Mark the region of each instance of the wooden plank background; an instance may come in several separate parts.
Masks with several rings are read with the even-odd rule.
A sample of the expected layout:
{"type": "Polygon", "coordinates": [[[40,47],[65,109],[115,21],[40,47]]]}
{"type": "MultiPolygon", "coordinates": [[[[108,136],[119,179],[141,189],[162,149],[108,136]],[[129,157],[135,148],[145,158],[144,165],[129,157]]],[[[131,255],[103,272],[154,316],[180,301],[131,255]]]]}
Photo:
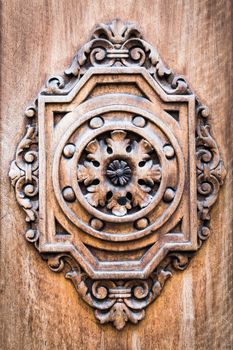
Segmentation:
{"type": "Polygon", "coordinates": [[[172,349],[199,350],[232,349],[233,277],[232,240],[232,125],[233,103],[232,82],[232,20],[232,2],[228,0],[87,0],[6,0],[1,2],[2,35],[1,50],[1,137],[2,141],[1,156],[1,259],[0,263],[1,273],[1,334],[0,349],[5,350],[58,350],[90,349],[123,350],[128,349],[163,350],[172,349]],[[129,325],[120,333],[110,326],[101,326],[95,320],[92,309],[79,299],[73,287],[62,275],[51,272],[35,250],[22,238],[25,228],[24,215],[15,202],[14,194],[7,174],[16,146],[24,131],[25,121],[23,114],[24,108],[33,100],[48,75],[61,72],[69,63],[77,48],[87,40],[94,25],[99,22],[107,22],[117,17],[139,23],[148,41],[157,47],[165,62],[178,73],[185,75],[197,95],[209,106],[212,113],[211,121],[214,135],[221,149],[229,173],[219,199],[212,212],[212,236],[192,261],[190,267],[184,272],[176,274],[167,284],[160,298],[148,308],[146,318],[137,326],[129,325]]]}

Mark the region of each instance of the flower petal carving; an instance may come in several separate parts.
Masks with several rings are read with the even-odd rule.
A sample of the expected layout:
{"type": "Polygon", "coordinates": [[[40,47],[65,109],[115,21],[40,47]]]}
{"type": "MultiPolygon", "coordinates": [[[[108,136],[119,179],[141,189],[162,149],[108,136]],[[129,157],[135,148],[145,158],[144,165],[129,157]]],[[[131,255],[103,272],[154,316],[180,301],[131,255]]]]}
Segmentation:
{"type": "Polygon", "coordinates": [[[108,312],[104,313],[99,310],[95,310],[95,314],[96,318],[100,321],[101,324],[112,322],[116,329],[119,330],[123,329],[127,322],[130,321],[136,325],[139,321],[143,319],[145,315],[145,311],[143,310],[137,311],[133,311],[128,308],[124,303],[120,302],[116,302],[112,308],[108,312]]]}
{"type": "Polygon", "coordinates": [[[97,139],[96,139],[92,141],[87,145],[86,150],[88,152],[87,159],[92,161],[96,161],[100,162],[103,158],[106,152],[107,147],[103,140],[98,141],[97,139]]]}
{"type": "Polygon", "coordinates": [[[103,186],[99,185],[91,185],[93,186],[89,186],[87,189],[89,193],[85,195],[85,197],[90,204],[95,207],[98,207],[98,205],[103,206],[101,207],[105,206],[106,200],[106,190],[103,186]]]}
{"type": "Polygon", "coordinates": [[[151,159],[150,161],[146,162],[144,166],[140,168],[140,173],[139,177],[145,181],[149,186],[153,186],[155,182],[159,182],[161,179],[162,174],[161,169],[161,167],[157,164],[154,165],[151,159]]]}
{"type": "Polygon", "coordinates": [[[113,20],[111,24],[104,24],[102,23],[97,26],[93,33],[93,38],[105,37],[108,40],[115,44],[122,44],[132,36],[140,38],[141,34],[139,30],[135,25],[131,23],[127,23],[127,25],[119,19],[118,18],[114,20],[113,20]]]}
{"type": "Polygon", "coordinates": [[[140,161],[144,161],[150,159],[150,155],[149,154],[153,149],[152,145],[147,141],[148,140],[143,139],[139,141],[141,142],[134,141],[132,144],[132,147],[135,155],[137,155],[138,162],[140,161]]]}
{"type": "Polygon", "coordinates": [[[110,200],[108,201],[107,208],[112,210],[112,213],[117,216],[123,216],[127,214],[127,210],[131,209],[132,205],[131,207],[130,200],[126,197],[126,193],[115,192],[110,200]]]}
{"type": "MultiPolygon", "coordinates": [[[[136,25],[129,23],[123,23],[118,19],[109,24],[101,24],[96,27],[90,39],[76,54],[70,66],[62,76],[53,76],[49,78],[34,105],[28,108],[25,113],[29,120],[25,135],[20,142],[10,168],[9,175],[18,203],[25,213],[28,224],[25,238],[36,246],[41,253],[38,237],[46,227],[40,226],[37,219],[39,190],[38,184],[39,170],[37,129],[42,131],[41,140],[48,136],[48,159],[41,159],[40,165],[41,191],[45,190],[41,197],[42,207],[47,208],[47,197],[52,204],[55,196],[60,207],[54,210],[53,223],[50,227],[55,227],[55,234],[60,223],[58,217],[71,218],[59,202],[61,193],[67,202],[68,210],[72,210],[83,226],[74,223],[73,231],[83,229],[83,236],[78,247],[73,239],[73,232],[68,232],[70,243],[74,248],[71,253],[67,251],[67,245],[54,234],[52,242],[48,238],[47,246],[54,243],[55,250],[46,251],[43,255],[52,271],[57,272],[64,270],[67,278],[72,281],[78,293],[86,303],[95,309],[95,316],[102,323],[112,322],[119,331],[129,321],[135,324],[144,317],[146,307],[159,296],[166,282],[174,272],[186,269],[194,252],[177,251],[177,241],[171,241],[169,254],[162,244],[158,247],[164,256],[158,265],[152,265],[150,256],[158,253],[150,248],[150,244],[154,244],[157,229],[153,230],[153,222],[159,211],[164,212],[163,208],[170,206],[169,202],[143,210],[153,201],[157,191],[169,193],[174,165],[183,156],[187,165],[189,154],[184,152],[186,146],[175,149],[173,157],[165,149],[166,145],[176,146],[172,139],[177,138],[177,145],[183,146],[177,131],[162,118],[163,127],[159,127],[153,117],[153,111],[175,103],[175,108],[185,100],[190,106],[190,115],[185,132],[191,130],[189,121],[196,125],[196,135],[188,135],[188,141],[196,143],[196,184],[186,181],[185,189],[181,195],[181,211],[178,203],[177,215],[168,216],[167,222],[180,214],[185,216],[173,227],[189,227],[181,224],[186,215],[190,218],[190,213],[183,211],[183,198],[189,192],[197,191],[197,202],[190,206],[192,214],[197,203],[198,229],[194,234],[194,240],[198,239],[198,248],[207,240],[211,233],[210,225],[211,209],[217,199],[220,187],[223,183],[226,173],[219,151],[217,143],[212,135],[208,121],[209,110],[200,104],[197,98],[193,101],[194,94],[183,77],[174,75],[162,61],[157,50],[144,40],[136,25]],[[89,78],[97,77],[94,94],[88,92],[88,82],[86,99],[77,107],[86,114],[81,129],[93,133],[93,139],[86,145],[86,135],[78,140],[80,130],[76,129],[67,141],[69,153],[62,143],[64,134],[68,135],[69,121],[63,123],[64,133],[56,145],[49,134],[50,126],[44,120],[47,116],[46,108],[41,107],[40,98],[47,101],[54,101],[53,97],[44,99],[42,95],[55,95],[55,99],[64,112],[64,121],[75,104],[73,99],[79,96],[78,89],[71,90],[81,84],[80,80],[91,67],[89,78]],[[122,127],[119,120],[124,108],[112,109],[108,115],[108,104],[113,106],[108,96],[102,106],[101,99],[105,99],[103,90],[96,88],[101,80],[101,71],[106,76],[121,78],[120,71],[129,76],[143,73],[142,85],[137,87],[144,92],[143,85],[147,81],[156,95],[160,90],[160,98],[163,102],[154,108],[152,100],[142,102],[145,96],[134,96],[138,103],[130,103],[122,119],[122,127]],[[101,264],[97,253],[95,267],[89,259],[92,251],[88,250],[88,244],[94,248],[95,238],[102,249],[101,264]],[[80,202],[73,190],[72,185],[79,186],[83,209],[87,211],[83,221],[78,212],[80,202]],[[59,164],[59,171],[53,171],[57,165],[47,166],[47,162],[61,151],[64,156],[59,164]],[[131,247],[124,238],[132,240],[132,252],[140,246],[145,254],[134,262],[135,254],[131,255],[131,247]],[[74,153],[78,143],[83,152],[78,160],[71,154],[73,147],[74,153]],[[89,234],[85,254],[80,249],[83,237],[89,234]],[[75,160],[78,164],[71,165],[72,171],[77,166],[76,173],[72,173],[67,169],[75,160]],[[169,176],[164,176],[165,160],[169,169],[169,176]],[[53,186],[52,196],[43,196],[53,186]],[[82,269],[79,265],[77,255],[82,259],[82,269]],[[42,109],[38,120],[37,105],[42,109]],[[164,151],[166,160],[157,155],[164,151]],[[127,255],[131,257],[125,261],[120,260],[127,255]],[[71,95],[67,98],[59,98],[60,95],[71,95]],[[118,114],[115,120],[113,113],[114,109],[118,114]],[[69,186],[64,187],[60,186],[67,181],[69,186]],[[78,200],[72,205],[71,197],[78,200]],[[116,276],[122,279],[113,279],[112,272],[116,276]],[[58,182],[65,173],[64,181],[58,182]],[[147,106],[152,116],[148,117],[147,106]],[[72,255],[75,249],[80,254],[72,255]],[[196,121],[192,117],[196,110],[196,121]],[[117,247],[112,258],[113,247],[117,247]],[[185,93],[185,99],[178,97],[185,93]],[[93,96],[98,103],[92,103],[93,96]],[[106,245],[106,239],[113,242],[106,245]],[[68,102],[72,94],[72,104],[68,102]],[[137,280],[131,276],[141,276],[137,280]],[[46,181],[42,180],[46,172],[46,181]],[[47,130],[43,133],[45,123],[47,130]],[[93,110],[88,112],[89,105],[93,110]],[[116,255],[118,260],[113,264],[116,255]],[[59,250],[55,249],[58,242],[59,250]],[[127,254],[122,254],[123,248],[127,254]],[[112,260],[108,264],[110,255],[112,260]]],[[[49,221],[47,213],[41,212],[41,222],[49,221]]],[[[160,233],[168,236],[166,230],[170,225],[164,225],[160,233]]],[[[178,180],[174,193],[179,191],[178,180]]],[[[184,169],[182,176],[190,176],[184,169]]],[[[194,161],[190,167],[193,172],[194,161]]],[[[137,85],[134,77],[132,83],[137,85]]],[[[63,229],[69,231],[68,225],[63,229]]],[[[194,248],[190,239],[190,247],[194,248]]],[[[63,132],[61,127],[58,135],[63,132]]],[[[128,101],[133,101],[132,95],[128,101]]]]}
{"type": "Polygon", "coordinates": [[[86,159],[83,164],[78,164],[77,174],[78,182],[83,183],[85,186],[92,185],[87,188],[88,193],[85,197],[89,204],[95,207],[101,206],[111,210],[113,215],[120,216],[125,216],[131,208],[138,206],[143,209],[152,201],[153,197],[150,193],[155,182],[160,182],[162,171],[160,165],[155,163],[151,158],[151,154],[155,152],[151,144],[146,140],[141,138],[138,142],[133,135],[131,139],[126,131],[122,130],[115,130],[110,132],[110,137],[92,140],[87,146],[85,150],[87,152],[86,159]],[[143,184],[139,184],[139,180],[143,180],[143,184]],[[94,180],[99,183],[93,184],[94,180]]]}
{"type": "Polygon", "coordinates": [[[123,186],[127,184],[131,178],[132,170],[124,160],[116,160],[118,159],[112,161],[109,165],[106,172],[107,175],[111,180],[114,185],[118,185],[123,186]]]}
{"type": "Polygon", "coordinates": [[[153,196],[148,193],[151,192],[151,188],[145,185],[143,185],[135,184],[132,190],[132,203],[134,207],[138,206],[141,208],[143,208],[150,204],[153,198],[153,196]]]}
{"type": "Polygon", "coordinates": [[[108,138],[106,141],[108,146],[112,149],[113,153],[113,154],[120,155],[124,154],[126,153],[126,149],[128,146],[130,142],[130,140],[126,138],[127,133],[125,131],[121,130],[111,131],[111,138],[108,138]]]}
{"type": "Polygon", "coordinates": [[[98,168],[95,167],[92,162],[89,162],[85,161],[83,166],[79,164],[77,168],[77,177],[79,182],[84,182],[85,186],[87,186],[100,176],[98,169],[98,168]]]}

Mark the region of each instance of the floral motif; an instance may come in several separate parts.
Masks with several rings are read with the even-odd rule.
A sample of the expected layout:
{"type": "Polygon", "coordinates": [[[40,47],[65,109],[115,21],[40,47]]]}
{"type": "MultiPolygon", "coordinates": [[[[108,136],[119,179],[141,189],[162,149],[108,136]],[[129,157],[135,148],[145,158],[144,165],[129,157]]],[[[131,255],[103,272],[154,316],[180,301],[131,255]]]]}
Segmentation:
{"type": "Polygon", "coordinates": [[[80,79],[90,67],[100,66],[105,67],[121,66],[130,67],[145,67],[154,79],[161,84],[164,90],[169,94],[189,94],[190,92],[187,82],[182,76],[175,76],[170,69],[168,69],[160,57],[158,51],[150,44],[144,40],[142,34],[138,28],[134,23],[123,22],[119,19],[115,19],[110,24],[100,24],[95,28],[89,41],[78,50],[71,64],[65,71],[63,76],[56,75],[49,78],[41,94],[53,94],[66,95],[73,88],[74,77],[80,79]]]}
{"type": "Polygon", "coordinates": [[[112,322],[117,331],[123,329],[128,322],[136,324],[145,317],[145,311],[146,307],[158,298],[162,291],[167,280],[173,275],[175,271],[182,271],[187,268],[191,257],[191,253],[170,253],[147,279],[121,280],[92,280],[71,257],[60,254],[56,255],[45,256],[49,267],[52,271],[57,272],[65,270],[65,277],[71,280],[77,292],[86,303],[95,309],[95,316],[101,324],[112,322]]]}
{"type": "MultiPolygon", "coordinates": [[[[142,208],[147,206],[152,200],[156,190],[155,183],[159,183],[162,175],[161,168],[153,156],[155,151],[149,142],[141,138],[135,138],[122,129],[111,132],[105,140],[101,138],[92,140],[85,148],[86,159],[78,164],[77,173],[77,178],[82,188],[87,201],[93,206],[101,210],[109,211],[116,216],[124,216],[134,207],[142,208]]],[[[112,322],[117,329],[122,329],[128,321],[135,323],[144,318],[145,308],[159,296],[167,280],[175,270],[185,270],[193,253],[187,252],[170,252],[166,256],[149,276],[144,279],[129,279],[127,273],[123,279],[92,279],[64,249],[63,253],[43,253],[43,257],[48,260],[48,264],[51,270],[58,272],[64,269],[66,277],[72,281],[78,293],[84,301],[95,309],[95,316],[102,323],[112,322]]],[[[124,23],[118,19],[109,24],[101,24],[96,27],[89,41],[76,54],[70,66],[63,76],[53,76],[49,78],[45,88],[38,94],[65,95],[69,93],[89,68],[98,66],[107,67],[144,67],[163,90],[167,94],[190,94],[191,92],[186,81],[182,77],[174,75],[163,63],[156,49],[144,40],[140,32],[134,24],[124,23]]],[[[220,187],[223,183],[226,173],[219,151],[218,146],[211,133],[207,120],[208,110],[196,100],[196,147],[197,207],[199,223],[198,233],[199,248],[211,233],[209,223],[211,218],[210,210],[217,199],[220,187]]],[[[31,106],[26,110],[25,115],[31,122],[18,146],[15,159],[11,164],[9,175],[14,188],[17,202],[25,210],[28,227],[25,238],[39,249],[38,243],[39,235],[37,218],[38,214],[38,182],[39,166],[38,162],[37,117],[37,99],[35,105],[31,106]]]]}
{"type": "Polygon", "coordinates": [[[104,207],[110,210],[116,216],[125,216],[132,207],[144,208],[152,201],[153,197],[152,191],[155,183],[160,182],[162,174],[160,165],[154,163],[151,157],[155,151],[149,142],[143,139],[137,141],[132,137],[128,136],[126,131],[120,130],[111,131],[111,137],[106,137],[106,142],[102,139],[95,139],[86,146],[87,156],[83,164],[78,164],[77,174],[78,182],[83,183],[87,188],[88,193],[85,196],[87,201],[94,207],[104,207]]]}
{"type": "Polygon", "coordinates": [[[132,171],[131,170],[131,169],[125,161],[117,159],[110,163],[106,172],[106,173],[114,185],[116,185],[123,186],[127,184],[131,178],[132,171]]]}
{"type": "Polygon", "coordinates": [[[112,322],[116,329],[119,330],[123,329],[128,321],[136,324],[145,317],[145,308],[151,303],[158,298],[161,293],[167,279],[171,277],[172,273],[166,269],[161,269],[151,274],[149,278],[145,280],[130,280],[122,281],[116,280],[94,281],[89,278],[85,273],[81,272],[81,268],[71,266],[71,270],[66,273],[66,278],[71,280],[80,296],[91,306],[95,308],[95,317],[99,320],[101,324],[112,322]]]}

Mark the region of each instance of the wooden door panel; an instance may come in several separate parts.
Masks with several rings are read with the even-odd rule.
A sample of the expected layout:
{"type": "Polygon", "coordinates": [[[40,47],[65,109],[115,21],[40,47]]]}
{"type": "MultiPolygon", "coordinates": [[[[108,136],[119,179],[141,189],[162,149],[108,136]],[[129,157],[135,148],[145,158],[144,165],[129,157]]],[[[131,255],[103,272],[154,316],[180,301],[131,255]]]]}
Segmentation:
{"type": "Polygon", "coordinates": [[[138,349],[232,349],[232,224],[231,220],[232,202],[231,160],[232,156],[232,76],[232,1],[144,1],[88,1],[11,1],[2,4],[2,70],[1,131],[2,141],[1,164],[1,312],[1,349],[138,349]],[[50,73],[61,73],[62,68],[68,66],[74,53],[87,39],[95,23],[108,22],[117,17],[139,24],[148,41],[157,48],[167,65],[173,68],[177,74],[184,74],[199,98],[210,107],[212,130],[220,148],[228,173],[218,200],[212,211],[212,235],[192,260],[188,270],[177,274],[168,282],[160,298],[148,308],[145,319],[136,326],[129,324],[120,333],[109,325],[101,325],[97,323],[92,311],[77,295],[72,285],[67,282],[62,275],[50,272],[35,250],[22,238],[26,225],[22,213],[16,204],[8,176],[9,165],[14,158],[16,145],[22,136],[25,128],[24,109],[35,97],[50,73]]]}

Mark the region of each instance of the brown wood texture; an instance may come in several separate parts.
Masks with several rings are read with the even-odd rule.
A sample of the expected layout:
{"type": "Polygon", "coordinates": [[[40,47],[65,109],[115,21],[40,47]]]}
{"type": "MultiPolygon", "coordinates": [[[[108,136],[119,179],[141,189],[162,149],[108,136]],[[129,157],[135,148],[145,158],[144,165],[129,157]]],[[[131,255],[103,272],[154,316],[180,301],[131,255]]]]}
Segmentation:
{"type": "Polygon", "coordinates": [[[2,122],[1,127],[2,139],[1,168],[2,176],[1,219],[1,327],[1,349],[180,349],[232,349],[232,339],[232,205],[231,158],[232,154],[231,133],[232,94],[231,87],[232,53],[232,6],[230,1],[146,1],[142,7],[142,2],[122,1],[93,1],[89,2],[61,1],[54,2],[32,1],[12,1],[2,4],[2,24],[3,28],[2,53],[2,98],[1,102],[2,122]],[[145,319],[138,326],[127,325],[120,335],[110,325],[102,326],[96,323],[92,311],[76,294],[72,286],[61,275],[50,272],[35,250],[22,238],[25,227],[24,217],[15,202],[14,195],[7,176],[9,165],[14,156],[16,146],[25,128],[24,109],[35,96],[49,74],[58,73],[68,65],[73,54],[88,38],[91,29],[96,23],[109,21],[118,16],[125,20],[134,21],[139,24],[148,41],[156,47],[168,65],[179,74],[184,74],[201,100],[210,107],[213,133],[220,147],[228,172],[225,184],[214,208],[211,223],[212,235],[193,259],[190,266],[185,272],[176,274],[167,284],[162,295],[147,311],[145,319]]]}
{"type": "Polygon", "coordinates": [[[114,19],[110,24],[98,24],[92,33],[91,40],[81,47],[62,76],[51,76],[39,94],[37,102],[26,109],[25,115],[28,123],[25,134],[17,146],[15,158],[11,164],[9,174],[18,204],[24,210],[28,227],[24,237],[35,246],[47,262],[50,269],[55,272],[64,271],[65,277],[71,280],[81,298],[94,309],[95,317],[102,325],[112,321],[112,325],[121,331],[129,321],[136,324],[145,317],[145,308],[160,296],[167,279],[177,270],[183,270],[189,266],[190,252],[200,249],[211,233],[209,223],[211,219],[210,210],[217,199],[220,187],[224,182],[226,171],[216,142],[211,134],[208,118],[209,110],[195,97],[184,77],[175,75],[165,66],[156,49],[144,40],[136,24],[124,22],[120,19],[114,19]]]}

